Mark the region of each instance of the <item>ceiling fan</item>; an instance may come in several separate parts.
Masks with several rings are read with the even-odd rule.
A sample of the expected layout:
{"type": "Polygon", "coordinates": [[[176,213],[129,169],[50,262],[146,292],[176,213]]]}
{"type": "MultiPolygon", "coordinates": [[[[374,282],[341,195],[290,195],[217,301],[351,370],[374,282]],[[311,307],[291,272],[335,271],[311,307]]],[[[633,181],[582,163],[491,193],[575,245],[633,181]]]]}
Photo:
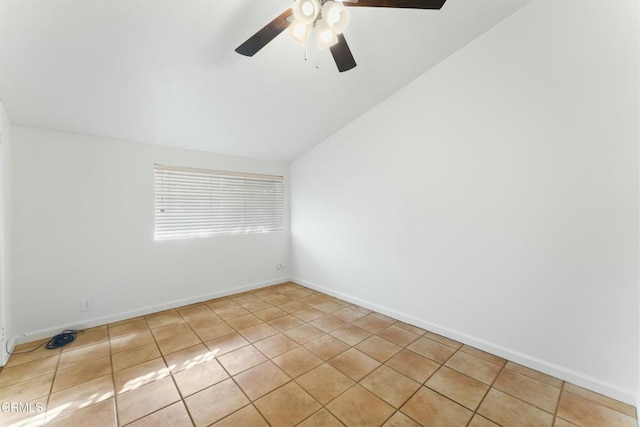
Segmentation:
{"type": "Polygon", "coordinates": [[[254,55],[288,27],[290,35],[304,46],[312,30],[315,29],[318,48],[329,48],[340,73],[355,68],[356,63],[344,36],[343,32],[348,24],[350,15],[345,6],[352,7],[408,8],[415,9],[440,9],[447,0],[303,0],[295,0],[294,6],[285,11],[235,49],[237,53],[250,57],[254,55]]]}

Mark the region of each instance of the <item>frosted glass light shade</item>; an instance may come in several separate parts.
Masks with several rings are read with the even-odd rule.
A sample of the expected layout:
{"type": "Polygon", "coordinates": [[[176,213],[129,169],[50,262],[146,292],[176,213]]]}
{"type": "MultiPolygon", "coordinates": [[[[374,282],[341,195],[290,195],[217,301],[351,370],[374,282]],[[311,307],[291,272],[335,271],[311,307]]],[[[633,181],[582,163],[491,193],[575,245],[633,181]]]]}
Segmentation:
{"type": "Polygon", "coordinates": [[[319,48],[323,49],[331,46],[338,42],[337,36],[331,28],[325,23],[323,19],[319,19],[316,24],[317,42],[319,48]]]}
{"type": "Polygon", "coordinates": [[[341,2],[327,1],[322,8],[322,18],[335,34],[341,34],[346,28],[350,19],[350,13],[341,2]]]}
{"type": "Polygon", "coordinates": [[[311,26],[303,24],[303,23],[298,21],[294,21],[294,22],[289,28],[289,33],[300,45],[304,46],[310,32],[311,26]]]}
{"type": "Polygon", "coordinates": [[[295,4],[293,8],[295,20],[305,25],[309,25],[312,24],[319,14],[321,9],[320,4],[318,0],[296,0],[295,4]]]}

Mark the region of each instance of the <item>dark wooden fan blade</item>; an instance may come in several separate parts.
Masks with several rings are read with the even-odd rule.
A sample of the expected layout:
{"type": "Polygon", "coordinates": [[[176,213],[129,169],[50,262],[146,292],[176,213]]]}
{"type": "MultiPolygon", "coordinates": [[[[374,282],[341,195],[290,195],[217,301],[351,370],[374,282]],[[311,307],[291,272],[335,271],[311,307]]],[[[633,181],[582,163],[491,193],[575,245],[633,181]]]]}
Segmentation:
{"type": "Polygon", "coordinates": [[[374,7],[397,8],[429,9],[441,9],[446,0],[359,0],[353,3],[345,1],[343,6],[354,7],[374,7]]]}
{"type": "Polygon", "coordinates": [[[292,24],[286,19],[293,14],[293,9],[288,9],[269,23],[264,27],[252,36],[237,48],[234,50],[238,53],[250,57],[254,55],[277,36],[292,24]]]}
{"type": "Polygon", "coordinates": [[[339,71],[342,72],[347,71],[353,68],[357,65],[343,34],[337,34],[338,42],[330,47],[331,53],[335,61],[339,71]]]}

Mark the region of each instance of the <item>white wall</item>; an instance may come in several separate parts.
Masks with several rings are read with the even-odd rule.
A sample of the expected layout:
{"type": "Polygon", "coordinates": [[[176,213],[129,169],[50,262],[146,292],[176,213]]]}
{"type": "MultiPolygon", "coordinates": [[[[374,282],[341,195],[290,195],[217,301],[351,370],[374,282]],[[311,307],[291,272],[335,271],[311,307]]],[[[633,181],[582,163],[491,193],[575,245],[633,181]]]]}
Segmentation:
{"type": "Polygon", "coordinates": [[[82,327],[211,296],[236,292],[242,287],[254,287],[282,281],[282,273],[275,269],[276,264],[288,263],[290,240],[288,229],[288,187],[285,194],[286,232],[225,236],[186,240],[154,241],[153,163],[283,175],[288,183],[288,164],[261,161],[70,134],[19,127],[13,127],[13,148],[15,192],[12,227],[15,238],[13,249],[13,284],[15,312],[13,317],[15,334],[24,333],[30,337],[48,336],[66,326],[82,327]],[[94,299],[95,311],[80,313],[80,300],[87,297],[94,299]]]}
{"type": "Polygon", "coordinates": [[[294,162],[292,166],[292,260],[294,280],[353,300],[633,404],[638,388],[639,308],[638,175],[638,91],[638,5],[636,1],[535,1],[294,162]]]}
{"type": "Polygon", "coordinates": [[[12,332],[10,317],[10,310],[12,309],[11,298],[11,289],[8,282],[9,263],[10,255],[8,250],[10,246],[10,235],[11,229],[8,225],[9,221],[10,191],[10,175],[11,165],[10,161],[11,149],[11,123],[1,101],[0,104],[0,218],[0,328],[4,328],[4,334],[0,329],[0,366],[4,366],[8,359],[8,354],[5,346],[7,337],[11,336],[12,332]]]}

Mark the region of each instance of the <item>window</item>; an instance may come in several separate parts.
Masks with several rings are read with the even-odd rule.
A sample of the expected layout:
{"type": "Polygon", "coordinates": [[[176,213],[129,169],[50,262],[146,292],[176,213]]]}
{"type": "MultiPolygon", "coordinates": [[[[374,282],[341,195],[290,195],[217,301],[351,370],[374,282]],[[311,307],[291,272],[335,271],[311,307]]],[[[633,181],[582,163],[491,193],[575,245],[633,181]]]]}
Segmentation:
{"type": "Polygon", "coordinates": [[[227,234],[257,233],[279,231],[283,230],[283,177],[275,176],[156,165],[154,166],[155,178],[155,239],[159,240],[198,237],[227,234]]]}

